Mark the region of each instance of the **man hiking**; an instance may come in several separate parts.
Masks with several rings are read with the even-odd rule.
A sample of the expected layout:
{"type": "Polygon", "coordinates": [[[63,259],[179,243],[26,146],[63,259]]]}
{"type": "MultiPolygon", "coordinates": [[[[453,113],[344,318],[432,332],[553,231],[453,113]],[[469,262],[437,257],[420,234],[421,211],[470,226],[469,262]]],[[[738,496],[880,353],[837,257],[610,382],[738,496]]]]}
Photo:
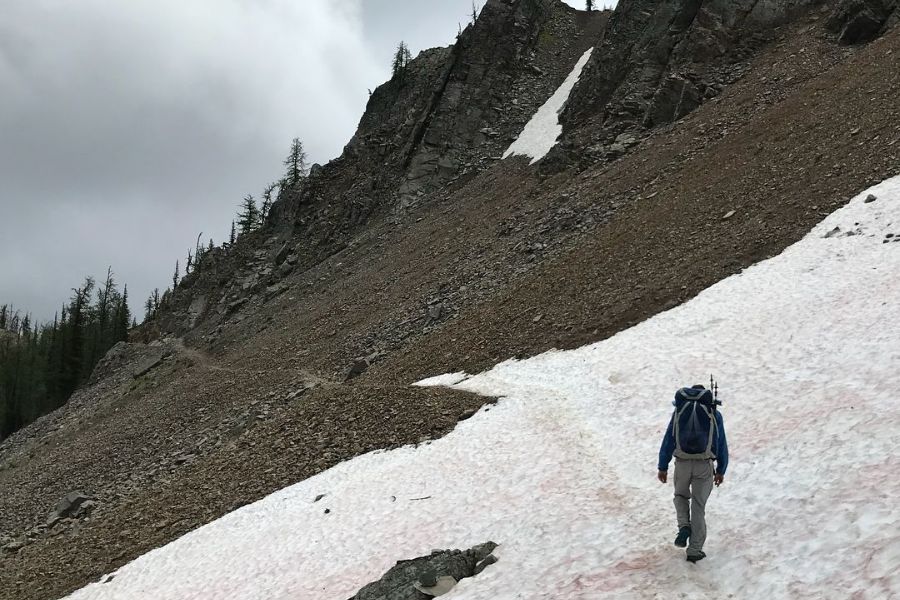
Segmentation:
{"type": "Polygon", "coordinates": [[[675,409],[662,442],[659,454],[658,477],[660,482],[667,483],[668,467],[674,453],[676,458],[674,480],[674,501],[678,525],[678,533],[673,544],[678,547],[687,547],[686,560],[695,563],[706,556],[702,549],[706,538],[705,505],[714,485],[719,486],[723,481],[728,463],[728,451],[723,419],[716,407],[720,402],[714,398],[713,393],[702,385],[695,385],[690,388],[682,388],[676,392],[674,403],[675,409]],[[713,460],[717,465],[714,471],[713,460]]]}

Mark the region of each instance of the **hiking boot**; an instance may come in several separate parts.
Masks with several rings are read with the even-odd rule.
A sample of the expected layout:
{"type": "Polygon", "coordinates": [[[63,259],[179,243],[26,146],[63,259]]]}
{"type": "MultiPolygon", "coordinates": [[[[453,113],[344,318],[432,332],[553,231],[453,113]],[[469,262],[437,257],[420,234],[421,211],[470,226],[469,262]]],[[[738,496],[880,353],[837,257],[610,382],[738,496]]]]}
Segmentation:
{"type": "Polygon", "coordinates": [[[691,528],[686,526],[680,528],[678,533],[674,541],[674,545],[677,547],[682,548],[686,547],[691,534],[691,528]]]}
{"type": "Polygon", "coordinates": [[[694,554],[687,554],[686,559],[688,562],[695,563],[701,560],[707,556],[703,551],[698,552],[700,553],[694,554]]]}

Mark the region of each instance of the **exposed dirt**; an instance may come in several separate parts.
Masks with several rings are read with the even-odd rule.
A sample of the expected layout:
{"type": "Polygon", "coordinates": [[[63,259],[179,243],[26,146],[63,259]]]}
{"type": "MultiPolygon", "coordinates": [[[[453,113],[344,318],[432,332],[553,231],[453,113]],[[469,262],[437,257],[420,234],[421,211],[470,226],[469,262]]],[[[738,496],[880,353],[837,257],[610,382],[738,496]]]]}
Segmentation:
{"type": "MultiPolygon", "coordinates": [[[[88,519],[57,527],[3,560],[1,598],[57,598],[198,526],[288,485],[307,478],[357,454],[427,441],[444,434],[483,405],[486,399],[448,390],[381,386],[338,387],[324,384],[292,400],[281,398],[268,414],[254,413],[248,422],[236,423],[217,446],[205,451],[195,449],[202,427],[186,414],[168,416],[166,428],[185,427],[196,434],[182,437],[183,451],[195,451],[185,462],[161,469],[147,480],[121,481],[123,475],[145,475],[151,468],[145,453],[159,454],[158,448],[121,448],[116,443],[127,434],[133,445],[142,437],[128,432],[119,424],[98,420],[69,445],[55,444],[15,469],[0,474],[1,484],[22,486],[3,495],[3,508],[17,507],[17,517],[46,515],[39,502],[29,506],[29,498],[46,500],[75,483],[71,474],[77,473],[84,483],[89,483],[100,505],[88,519]],[[92,436],[89,444],[82,436],[92,436]],[[57,480],[54,473],[65,473],[57,480]]],[[[169,389],[174,404],[191,404],[195,413],[200,399],[192,397],[192,390],[211,386],[208,372],[177,379],[169,389]]],[[[146,408],[130,407],[128,420],[147,423],[147,445],[156,446],[152,428],[161,421],[159,414],[161,395],[149,394],[146,408]]],[[[238,385],[222,397],[254,399],[253,391],[271,388],[227,378],[223,386],[238,385]]],[[[216,406],[215,402],[202,401],[203,406],[216,406]]]]}

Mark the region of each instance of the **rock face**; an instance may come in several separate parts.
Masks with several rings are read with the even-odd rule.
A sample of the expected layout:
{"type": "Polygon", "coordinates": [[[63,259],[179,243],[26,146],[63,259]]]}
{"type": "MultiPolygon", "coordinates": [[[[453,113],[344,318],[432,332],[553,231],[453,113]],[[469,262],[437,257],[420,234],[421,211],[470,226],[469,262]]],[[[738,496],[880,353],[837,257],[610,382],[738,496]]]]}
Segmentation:
{"type": "Polygon", "coordinates": [[[421,592],[421,588],[430,588],[436,585],[442,578],[451,577],[456,581],[477,575],[487,566],[496,562],[496,558],[491,554],[498,544],[488,542],[465,551],[453,550],[438,550],[427,556],[409,560],[400,561],[379,580],[364,587],[349,600],[427,600],[437,594],[421,592]]]}
{"type": "MultiPolygon", "coordinates": [[[[461,31],[454,46],[424,51],[390,80],[373,91],[356,132],[339,158],[311,170],[310,176],[295,187],[282,190],[272,208],[266,230],[249,234],[233,247],[212,249],[203,259],[202,267],[186,275],[142,340],[173,334],[180,337],[194,331],[206,341],[215,340],[226,324],[239,321],[280,296],[296,297],[288,281],[354,245],[353,238],[377,219],[400,222],[408,212],[445,199],[494,164],[540,106],[551,96],[587,48],[596,47],[560,118],[565,128],[560,142],[540,164],[546,173],[620,158],[632,152],[655,129],[680,120],[744,75],[751,59],[773,36],[774,28],[815,11],[815,19],[833,12],[826,25],[844,44],[870,40],[900,18],[896,0],[621,0],[614,11],[579,12],[558,0],[488,0],[477,20],[461,31]]],[[[428,323],[441,324],[452,311],[449,306],[428,307],[428,323]]]]}
{"type": "Polygon", "coordinates": [[[462,30],[453,46],[422,51],[403,71],[373,91],[357,130],[340,157],[323,166],[316,166],[297,187],[281,190],[267,221],[275,237],[249,236],[234,248],[216,248],[204,257],[202,268],[186,275],[157,320],[162,333],[181,335],[206,322],[218,323],[247,308],[251,297],[260,295],[259,304],[278,294],[264,291],[293,272],[300,272],[338,252],[376,215],[392,215],[447,193],[496,162],[535,112],[560,85],[582,53],[596,43],[606,23],[609,11],[578,12],[559,0],[488,0],[476,20],[462,30]],[[191,306],[201,296],[205,303],[191,306]]]}
{"type": "Polygon", "coordinates": [[[290,190],[280,197],[272,211],[272,222],[289,222],[298,226],[337,220],[349,227],[362,223],[381,205],[406,207],[437,188],[481,171],[491,160],[497,158],[542,103],[554,92],[579,56],[600,34],[608,13],[581,14],[557,0],[488,0],[476,21],[461,31],[454,46],[423,51],[404,71],[373,91],[357,131],[340,158],[317,170],[303,189],[290,190]]]}
{"type": "MultiPolygon", "coordinates": [[[[773,28],[822,4],[821,0],[667,0],[621,0],[610,18],[602,44],[592,56],[561,117],[565,129],[563,146],[557,149],[555,160],[571,159],[575,148],[592,160],[600,154],[614,157],[621,153],[612,151],[613,140],[625,131],[638,131],[679,120],[741,76],[745,67],[740,63],[770,36],[773,28]]],[[[830,19],[828,27],[845,43],[869,41],[882,32],[895,8],[896,0],[845,0],[830,19]]]]}
{"type": "Polygon", "coordinates": [[[840,42],[844,44],[857,44],[871,41],[883,33],[890,23],[898,18],[900,3],[896,0],[843,0],[834,11],[828,20],[826,26],[830,32],[837,34],[840,42]]]}

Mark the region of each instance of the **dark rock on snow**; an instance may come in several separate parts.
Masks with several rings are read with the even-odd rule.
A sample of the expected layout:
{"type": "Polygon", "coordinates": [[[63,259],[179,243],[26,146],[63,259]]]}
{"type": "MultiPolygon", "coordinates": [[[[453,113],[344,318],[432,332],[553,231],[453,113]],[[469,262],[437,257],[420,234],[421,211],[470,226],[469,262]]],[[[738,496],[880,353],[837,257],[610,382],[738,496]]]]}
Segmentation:
{"type": "Polygon", "coordinates": [[[452,577],[456,582],[481,573],[485,567],[496,562],[496,558],[491,554],[498,544],[488,542],[465,551],[455,550],[436,550],[430,555],[409,560],[400,561],[379,580],[364,587],[350,600],[426,600],[433,596],[418,590],[416,586],[425,588],[432,587],[445,577],[452,577]]]}

